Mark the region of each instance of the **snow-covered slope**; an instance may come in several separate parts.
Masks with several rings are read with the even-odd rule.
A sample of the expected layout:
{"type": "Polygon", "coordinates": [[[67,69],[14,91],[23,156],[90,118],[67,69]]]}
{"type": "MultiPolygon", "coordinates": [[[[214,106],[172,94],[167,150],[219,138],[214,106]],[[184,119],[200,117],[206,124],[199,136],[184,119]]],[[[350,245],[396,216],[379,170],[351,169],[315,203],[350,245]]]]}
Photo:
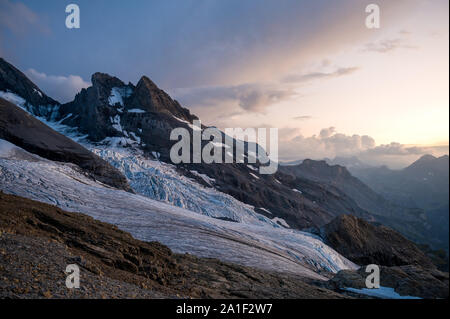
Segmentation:
{"type": "MultiPolygon", "coordinates": [[[[110,188],[95,182],[74,170],[71,165],[57,163],[45,160],[36,160],[30,161],[14,155],[19,152],[10,152],[15,148],[5,141],[0,141],[2,153],[0,155],[0,189],[6,193],[13,194],[53,204],[67,210],[81,212],[103,221],[118,225],[122,229],[129,232],[136,238],[147,241],[159,241],[179,253],[189,253],[204,257],[218,258],[227,261],[270,270],[290,272],[314,278],[323,278],[318,273],[323,270],[335,272],[341,269],[358,267],[310,234],[283,228],[266,219],[261,218],[248,207],[244,207],[239,211],[233,211],[234,215],[239,217],[241,222],[231,222],[217,219],[142,196],[110,188]]],[[[196,186],[189,185],[189,181],[182,181],[186,185],[185,194],[199,190],[200,185],[196,186]]],[[[137,169],[129,169],[134,174],[140,174],[140,167],[147,165],[140,163],[137,169]]],[[[170,176],[173,172],[164,168],[158,173],[170,176]]],[[[215,193],[202,200],[214,199],[215,193]]],[[[156,171],[158,165],[154,163],[156,167],[148,166],[156,171]]],[[[163,180],[170,180],[166,176],[163,180]]],[[[174,187],[181,187],[180,183],[174,187]]],[[[208,193],[206,188],[204,196],[208,193]]],[[[133,166],[131,161],[128,166],[133,166]]]]}

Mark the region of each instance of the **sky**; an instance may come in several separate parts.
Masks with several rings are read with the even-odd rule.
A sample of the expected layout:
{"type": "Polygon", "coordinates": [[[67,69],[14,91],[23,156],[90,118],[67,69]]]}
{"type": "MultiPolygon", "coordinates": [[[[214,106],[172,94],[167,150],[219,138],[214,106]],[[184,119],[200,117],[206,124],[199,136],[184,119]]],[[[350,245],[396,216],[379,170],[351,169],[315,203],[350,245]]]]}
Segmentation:
{"type": "Polygon", "coordinates": [[[136,83],[142,75],[146,75],[200,118],[204,124],[220,127],[276,127],[279,131],[279,156],[281,160],[318,159],[340,156],[357,156],[374,165],[385,164],[394,168],[404,167],[428,152],[437,156],[448,154],[449,134],[449,21],[447,0],[337,0],[333,1],[273,0],[135,0],[126,2],[117,0],[72,1],[80,7],[81,29],[67,29],[65,7],[71,2],[59,1],[24,1],[0,0],[0,55],[23,71],[46,93],[62,102],[70,101],[80,89],[89,86],[91,74],[104,71],[127,82],[136,83]],[[365,8],[372,2],[380,7],[380,29],[367,29],[365,22],[367,15],[365,8]]]}

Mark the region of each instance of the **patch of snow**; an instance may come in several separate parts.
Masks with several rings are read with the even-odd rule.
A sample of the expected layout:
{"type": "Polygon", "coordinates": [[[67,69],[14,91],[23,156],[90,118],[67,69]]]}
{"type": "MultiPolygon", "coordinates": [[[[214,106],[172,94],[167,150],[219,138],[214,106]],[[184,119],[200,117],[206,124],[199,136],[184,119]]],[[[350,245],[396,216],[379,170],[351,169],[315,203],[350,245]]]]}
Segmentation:
{"type": "Polygon", "coordinates": [[[18,95],[11,92],[0,91],[0,97],[16,105],[28,113],[34,116],[46,124],[47,118],[51,121],[55,121],[57,117],[60,105],[43,105],[35,106],[31,105],[24,99],[18,95]]]}
{"type": "Polygon", "coordinates": [[[141,109],[133,108],[135,109],[131,109],[126,112],[130,113],[146,113],[146,111],[141,109]]]}
{"type": "Polygon", "coordinates": [[[250,172],[249,173],[250,175],[256,179],[260,179],[261,178],[256,175],[250,172]]]}
{"type": "Polygon", "coordinates": [[[111,116],[111,123],[113,124],[112,127],[116,130],[120,132],[124,132],[123,131],[121,124],[121,119],[119,115],[116,115],[113,119],[111,116]]]}
{"type": "Polygon", "coordinates": [[[211,144],[215,147],[218,148],[223,148],[227,149],[231,147],[230,146],[222,143],[214,142],[213,143],[212,141],[208,143],[211,144]]]}
{"type": "Polygon", "coordinates": [[[26,100],[19,96],[11,92],[0,91],[0,97],[28,111],[26,108],[25,103],[26,105],[26,100]]]}
{"type": "Polygon", "coordinates": [[[98,144],[108,146],[115,148],[123,146],[132,145],[137,143],[138,142],[129,138],[123,137],[107,137],[98,144]]]}
{"type": "Polygon", "coordinates": [[[201,127],[195,126],[189,122],[185,120],[179,118],[175,116],[173,116],[174,118],[180,122],[187,124],[193,131],[202,131],[201,127]]]}
{"type": "Polygon", "coordinates": [[[9,158],[9,157],[13,151],[17,149],[17,146],[16,146],[5,140],[1,139],[0,140],[0,158],[9,158]]]}
{"type": "Polygon", "coordinates": [[[385,299],[420,299],[422,298],[411,296],[402,296],[400,295],[392,288],[380,286],[380,288],[369,289],[367,288],[358,289],[354,288],[344,288],[344,291],[345,290],[356,293],[375,297],[385,299]]]}
{"type": "MultiPolygon", "coordinates": [[[[132,92],[131,88],[127,87],[113,87],[111,90],[110,95],[108,99],[109,105],[114,106],[119,105],[123,107],[124,105],[123,98],[125,98],[130,96],[132,92]]],[[[119,111],[123,112],[123,108],[119,111]]]]}
{"type": "Polygon", "coordinates": [[[215,181],[215,179],[211,178],[207,175],[206,174],[202,174],[194,170],[189,171],[196,176],[200,177],[201,178],[208,184],[211,186],[213,186],[215,181]]]}
{"type": "Polygon", "coordinates": [[[292,189],[292,191],[302,194],[302,191],[301,191],[297,189],[292,189]]]}
{"type": "Polygon", "coordinates": [[[130,132],[130,134],[137,143],[140,144],[141,142],[141,138],[137,136],[136,135],[134,132],[130,132]]]}
{"type": "Polygon", "coordinates": [[[118,104],[123,107],[124,105],[122,96],[119,90],[119,88],[115,87],[114,86],[111,90],[111,91],[110,95],[108,99],[109,105],[114,106],[118,104]]]}
{"type": "Polygon", "coordinates": [[[43,95],[39,90],[38,90],[34,88],[33,87],[33,92],[37,93],[42,99],[43,95]]]}
{"type": "Polygon", "coordinates": [[[158,152],[152,151],[152,154],[154,158],[159,159],[160,157],[160,153],[158,152]]]}
{"type": "Polygon", "coordinates": [[[272,219],[272,221],[281,225],[286,228],[290,228],[290,227],[285,220],[281,218],[276,217],[272,219]]]}
{"type": "Polygon", "coordinates": [[[258,171],[258,169],[251,165],[247,165],[248,168],[254,171],[258,171]]]}
{"type": "Polygon", "coordinates": [[[261,210],[271,215],[273,214],[270,212],[270,211],[266,209],[261,207],[262,208],[258,208],[261,210]]]}

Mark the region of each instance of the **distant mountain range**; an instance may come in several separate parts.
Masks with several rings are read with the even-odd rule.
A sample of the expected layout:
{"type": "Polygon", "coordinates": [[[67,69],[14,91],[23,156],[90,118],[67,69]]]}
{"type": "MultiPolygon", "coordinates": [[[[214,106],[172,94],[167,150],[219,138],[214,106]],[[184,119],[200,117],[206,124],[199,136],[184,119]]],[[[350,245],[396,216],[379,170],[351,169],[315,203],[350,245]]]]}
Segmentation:
{"type": "Polygon", "coordinates": [[[430,227],[430,233],[439,238],[439,242],[435,244],[435,247],[444,247],[448,252],[449,212],[449,156],[445,155],[440,157],[435,157],[431,155],[424,155],[406,168],[398,170],[392,170],[385,166],[377,167],[372,167],[363,163],[356,158],[338,158],[328,162],[337,163],[347,166],[350,172],[385,198],[394,203],[404,207],[419,208],[424,211],[430,227]]]}

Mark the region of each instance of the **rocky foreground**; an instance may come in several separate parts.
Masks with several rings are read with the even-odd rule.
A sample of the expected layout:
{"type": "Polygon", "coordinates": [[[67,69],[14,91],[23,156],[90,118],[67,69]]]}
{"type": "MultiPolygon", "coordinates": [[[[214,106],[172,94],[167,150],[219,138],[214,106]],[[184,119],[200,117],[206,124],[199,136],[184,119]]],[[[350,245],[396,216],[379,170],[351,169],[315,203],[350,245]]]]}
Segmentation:
{"type": "Polygon", "coordinates": [[[174,254],[167,247],[155,242],[149,243],[136,240],[129,234],[120,230],[115,226],[97,221],[83,214],[66,212],[56,207],[16,196],[0,193],[0,298],[341,298],[345,296],[329,289],[308,283],[307,279],[292,275],[273,273],[227,263],[214,259],[197,258],[191,255],[174,254]],[[77,264],[80,268],[80,289],[67,289],[65,285],[66,276],[65,271],[67,264],[77,264]]]}
{"type": "MultiPolygon", "coordinates": [[[[160,243],[140,241],[113,225],[101,222],[83,214],[66,212],[54,206],[11,195],[0,193],[0,298],[328,298],[367,298],[367,296],[347,291],[349,287],[359,289],[365,287],[365,266],[356,271],[343,270],[327,281],[316,281],[294,275],[270,272],[223,262],[216,259],[199,258],[186,254],[176,254],[160,243]],[[77,264],[80,268],[80,289],[68,289],[65,284],[66,276],[65,269],[68,264],[77,264]]],[[[401,296],[414,296],[424,298],[449,298],[449,274],[440,271],[410,242],[405,240],[392,230],[368,224],[352,216],[341,216],[321,230],[321,235],[338,250],[362,264],[373,263],[381,266],[381,286],[394,288],[401,296]],[[382,244],[381,239],[385,240],[395,238],[390,246],[382,244]]]]}

